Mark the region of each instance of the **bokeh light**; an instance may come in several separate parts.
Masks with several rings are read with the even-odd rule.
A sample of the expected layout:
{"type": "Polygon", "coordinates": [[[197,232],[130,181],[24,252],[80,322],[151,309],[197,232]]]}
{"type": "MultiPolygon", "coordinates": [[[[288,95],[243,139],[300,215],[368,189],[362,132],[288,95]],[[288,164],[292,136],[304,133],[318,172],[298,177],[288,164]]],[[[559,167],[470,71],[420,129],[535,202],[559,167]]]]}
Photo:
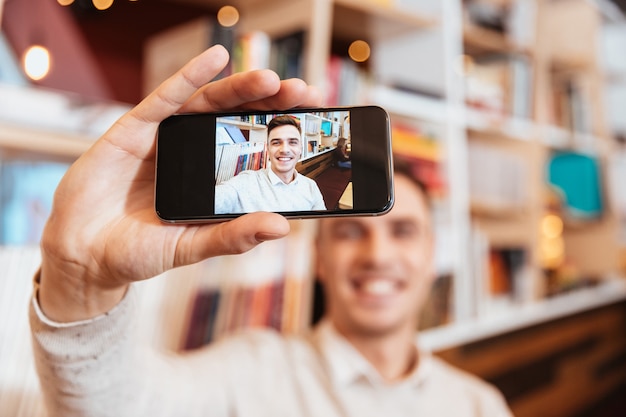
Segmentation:
{"type": "Polygon", "coordinates": [[[23,67],[27,76],[33,80],[37,81],[46,77],[50,71],[51,63],[50,53],[46,48],[40,45],[33,45],[27,49],[23,56],[23,67]]]}
{"type": "Polygon", "coordinates": [[[105,10],[112,6],[114,0],[92,0],[93,5],[99,10],[105,10]]]}
{"type": "Polygon", "coordinates": [[[552,214],[550,214],[545,216],[542,220],[541,225],[541,229],[544,236],[548,238],[556,238],[562,235],[563,227],[563,222],[559,216],[552,214]]]}
{"type": "Polygon", "coordinates": [[[348,53],[351,59],[356,62],[363,62],[369,59],[371,51],[370,47],[368,43],[362,40],[357,40],[352,42],[348,49],[348,53]]]}
{"type": "Polygon", "coordinates": [[[239,12],[235,7],[231,6],[224,6],[217,12],[217,19],[219,24],[225,27],[231,27],[238,23],[239,19],[239,12]]]}

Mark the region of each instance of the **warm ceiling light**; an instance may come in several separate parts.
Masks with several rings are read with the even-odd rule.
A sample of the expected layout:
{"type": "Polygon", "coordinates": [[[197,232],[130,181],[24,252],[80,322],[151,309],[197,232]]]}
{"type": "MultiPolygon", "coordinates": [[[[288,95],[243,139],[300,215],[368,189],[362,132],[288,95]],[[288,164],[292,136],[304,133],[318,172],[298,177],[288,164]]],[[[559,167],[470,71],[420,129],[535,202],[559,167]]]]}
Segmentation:
{"type": "Polygon", "coordinates": [[[60,4],[62,6],[67,6],[71,5],[74,1],[75,0],[57,0],[58,4],[60,4]]]}
{"type": "Polygon", "coordinates": [[[43,79],[48,75],[50,68],[50,53],[45,47],[38,45],[33,45],[26,50],[23,57],[23,67],[27,76],[33,80],[37,81],[43,79]]]}
{"type": "Polygon", "coordinates": [[[349,46],[348,53],[351,59],[356,62],[363,62],[370,58],[370,47],[368,43],[362,40],[356,40],[349,46]]]}
{"type": "Polygon", "coordinates": [[[95,8],[99,10],[105,10],[109,8],[113,4],[114,0],[92,0],[92,2],[95,8]]]}
{"type": "Polygon", "coordinates": [[[231,6],[224,6],[217,12],[217,19],[220,25],[227,27],[231,27],[235,25],[239,20],[239,12],[235,7],[231,6]]]}

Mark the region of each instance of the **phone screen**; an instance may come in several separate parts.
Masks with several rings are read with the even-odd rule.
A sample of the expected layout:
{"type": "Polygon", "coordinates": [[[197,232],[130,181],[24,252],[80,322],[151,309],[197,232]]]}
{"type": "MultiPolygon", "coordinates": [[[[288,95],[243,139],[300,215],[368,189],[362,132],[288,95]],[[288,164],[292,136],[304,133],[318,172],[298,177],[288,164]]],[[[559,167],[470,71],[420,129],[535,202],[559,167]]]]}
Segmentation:
{"type": "Polygon", "coordinates": [[[290,110],[283,112],[266,112],[193,114],[172,116],[161,123],[158,133],[155,202],[156,211],[163,220],[175,222],[229,219],[252,211],[270,211],[297,218],[331,215],[381,214],[390,209],[393,202],[389,129],[388,116],[383,109],[373,106],[290,110]]]}

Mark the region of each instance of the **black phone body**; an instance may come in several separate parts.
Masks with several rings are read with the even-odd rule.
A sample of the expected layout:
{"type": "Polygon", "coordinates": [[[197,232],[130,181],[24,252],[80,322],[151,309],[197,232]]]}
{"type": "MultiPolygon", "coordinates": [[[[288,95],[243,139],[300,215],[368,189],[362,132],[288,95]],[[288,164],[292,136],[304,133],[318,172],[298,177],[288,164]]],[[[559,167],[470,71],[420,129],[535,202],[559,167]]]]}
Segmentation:
{"type": "Polygon", "coordinates": [[[283,111],[256,111],[173,115],[160,124],[157,135],[155,196],[155,210],[160,219],[167,222],[182,223],[217,221],[231,219],[251,211],[273,211],[290,218],[334,216],[377,215],[386,213],[393,205],[392,161],[389,118],[385,110],[376,106],[295,109],[283,111]],[[275,122],[286,118],[295,120],[298,130],[288,127],[267,132],[275,122]],[[277,181],[285,175],[294,164],[293,182],[277,181]],[[300,134],[299,155],[295,138],[297,130],[300,134]],[[285,146],[287,136],[291,142],[285,146]],[[323,205],[319,203],[321,194],[323,205]]]}

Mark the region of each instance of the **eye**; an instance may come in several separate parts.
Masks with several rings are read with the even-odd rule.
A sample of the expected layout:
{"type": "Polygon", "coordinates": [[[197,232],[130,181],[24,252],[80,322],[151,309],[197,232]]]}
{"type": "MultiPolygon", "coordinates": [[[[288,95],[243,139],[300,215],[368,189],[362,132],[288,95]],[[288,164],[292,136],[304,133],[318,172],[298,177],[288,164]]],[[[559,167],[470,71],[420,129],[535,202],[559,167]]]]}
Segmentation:
{"type": "Polygon", "coordinates": [[[294,138],[289,140],[289,144],[292,146],[298,146],[300,143],[299,139],[294,138]]]}
{"type": "Polygon", "coordinates": [[[333,229],[332,233],[335,238],[345,240],[351,240],[358,239],[364,237],[365,231],[363,227],[357,223],[351,222],[343,222],[336,225],[333,229]]]}
{"type": "Polygon", "coordinates": [[[420,228],[418,224],[412,221],[401,221],[393,224],[393,233],[394,237],[403,239],[414,238],[418,237],[420,234],[420,228]]]}

